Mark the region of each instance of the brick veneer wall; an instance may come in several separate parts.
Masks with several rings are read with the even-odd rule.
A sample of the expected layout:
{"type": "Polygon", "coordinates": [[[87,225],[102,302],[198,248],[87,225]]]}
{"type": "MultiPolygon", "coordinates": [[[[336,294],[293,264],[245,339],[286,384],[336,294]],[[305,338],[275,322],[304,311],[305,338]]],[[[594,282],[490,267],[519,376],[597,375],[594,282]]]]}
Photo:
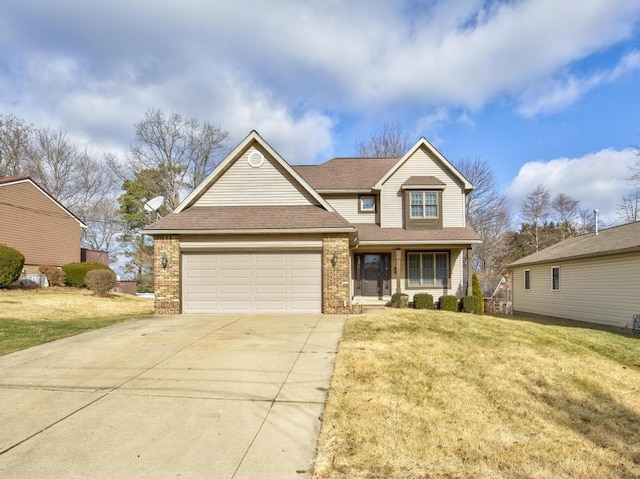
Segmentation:
{"type": "Polygon", "coordinates": [[[155,302],[155,310],[156,314],[180,314],[181,310],[181,306],[180,299],[181,295],[180,286],[180,242],[178,236],[174,235],[162,235],[154,237],[154,280],[155,302]],[[162,255],[166,252],[168,256],[168,263],[166,269],[162,265],[162,255]]]}
{"type": "Polygon", "coordinates": [[[349,240],[348,235],[344,234],[325,234],[323,238],[322,268],[323,270],[323,313],[328,314],[347,314],[351,312],[350,289],[350,263],[349,240]],[[335,266],[331,263],[335,251],[339,254],[335,266]]]}

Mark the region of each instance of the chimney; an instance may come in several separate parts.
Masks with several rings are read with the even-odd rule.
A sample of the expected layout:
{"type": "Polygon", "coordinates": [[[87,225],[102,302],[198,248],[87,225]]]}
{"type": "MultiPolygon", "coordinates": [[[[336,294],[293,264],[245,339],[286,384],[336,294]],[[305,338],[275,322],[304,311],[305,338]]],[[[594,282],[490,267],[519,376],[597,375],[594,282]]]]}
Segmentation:
{"type": "Polygon", "coordinates": [[[598,209],[594,209],[595,221],[595,235],[597,236],[599,232],[598,228],[599,228],[598,222],[599,223],[598,219],[599,211],[598,209]]]}

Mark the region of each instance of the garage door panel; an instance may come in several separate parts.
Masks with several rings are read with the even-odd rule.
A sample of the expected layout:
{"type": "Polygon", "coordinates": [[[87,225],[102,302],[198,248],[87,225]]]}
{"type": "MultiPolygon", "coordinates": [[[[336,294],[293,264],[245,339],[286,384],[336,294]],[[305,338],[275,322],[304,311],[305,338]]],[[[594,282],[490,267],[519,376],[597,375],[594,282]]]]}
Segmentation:
{"type": "Polygon", "coordinates": [[[185,252],[183,256],[183,309],[185,313],[202,312],[305,312],[316,313],[321,311],[321,253],[193,253],[185,252]]]}
{"type": "Polygon", "coordinates": [[[251,289],[251,285],[246,283],[241,283],[237,284],[225,284],[221,285],[220,289],[220,293],[224,295],[245,294],[250,294],[252,293],[251,289]]]}

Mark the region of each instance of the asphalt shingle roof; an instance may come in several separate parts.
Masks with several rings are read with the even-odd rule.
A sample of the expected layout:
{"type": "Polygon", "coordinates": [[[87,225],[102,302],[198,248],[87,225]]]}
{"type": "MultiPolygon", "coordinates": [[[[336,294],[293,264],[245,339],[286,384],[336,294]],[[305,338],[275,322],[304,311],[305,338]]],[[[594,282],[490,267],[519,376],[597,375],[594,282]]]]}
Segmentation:
{"type": "Polygon", "coordinates": [[[369,190],[398,162],[400,158],[335,158],[319,165],[304,165],[292,166],[296,172],[316,190],[369,190]]]}
{"type": "Polygon", "coordinates": [[[358,237],[361,242],[420,242],[422,241],[431,243],[438,242],[446,243],[451,241],[470,242],[480,242],[479,236],[470,226],[464,227],[448,227],[440,229],[428,230],[409,230],[402,228],[382,228],[376,224],[352,224],[358,231],[358,237]]]}
{"type": "Polygon", "coordinates": [[[341,228],[349,228],[350,224],[336,212],[329,212],[320,207],[309,205],[301,206],[226,206],[192,207],[179,213],[172,213],[145,228],[146,232],[191,230],[195,231],[265,229],[289,229],[324,228],[328,229],[341,228]]]}

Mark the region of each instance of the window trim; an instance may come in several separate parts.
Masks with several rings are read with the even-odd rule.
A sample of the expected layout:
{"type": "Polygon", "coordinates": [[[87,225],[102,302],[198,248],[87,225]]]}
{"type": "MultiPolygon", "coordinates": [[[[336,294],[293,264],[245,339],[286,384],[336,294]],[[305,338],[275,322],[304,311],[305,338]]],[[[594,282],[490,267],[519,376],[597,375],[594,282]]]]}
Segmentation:
{"type": "Polygon", "coordinates": [[[406,229],[442,229],[443,223],[442,219],[443,203],[443,189],[435,189],[422,188],[418,189],[404,189],[404,201],[405,205],[404,210],[404,224],[406,229]],[[424,204],[425,194],[435,194],[436,204],[436,216],[422,217],[414,217],[411,213],[411,195],[416,193],[422,193],[423,197],[423,214],[424,212],[424,204]]]}
{"type": "Polygon", "coordinates": [[[526,292],[531,290],[531,276],[530,269],[526,269],[524,270],[523,279],[523,288],[526,292]]]}
{"type": "Polygon", "coordinates": [[[358,212],[361,213],[375,213],[377,209],[377,199],[376,195],[372,194],[368,194],[364,195],[359,195],[358,198],[358,212]],[[372,198],[373,200],[373,207],[369,209],[370,208],[363,208],[363,200],[366,198],[372,198]]]}
{"type": "Polygon", "coordinates": [[[554,291],[560,291],[560,266],[552,266],[551,269],[551,290],[554,291]],[[556,283],[555,272],[556,270],[557,272],[557,285],[556,283]]]}
{"type": "Polygon", "coordinates": [[[405,289],[410,290],[423,290],[428,288],[433,289],[440,289],[442,288],[449,289],[451,281],[451,256],[450,251],[436,250],[416,250],[412,251],[405,251],[404,259],[405,263],[405,289]],[[434,269],[433,284],[429,285],[411,285],[409,277],[409,255],[416,254],[420,256],[420,280],[422,284],[422,263],[423,265],[422,256],[425,255],[433,255],[433,265],[434,269]],[[446,284],[437,284],[437,279],[435,276],[436,264],[437,266],[436,257],[439,254],[446,255],[446,265],[447,269],[446,274],[446,284]]]}

